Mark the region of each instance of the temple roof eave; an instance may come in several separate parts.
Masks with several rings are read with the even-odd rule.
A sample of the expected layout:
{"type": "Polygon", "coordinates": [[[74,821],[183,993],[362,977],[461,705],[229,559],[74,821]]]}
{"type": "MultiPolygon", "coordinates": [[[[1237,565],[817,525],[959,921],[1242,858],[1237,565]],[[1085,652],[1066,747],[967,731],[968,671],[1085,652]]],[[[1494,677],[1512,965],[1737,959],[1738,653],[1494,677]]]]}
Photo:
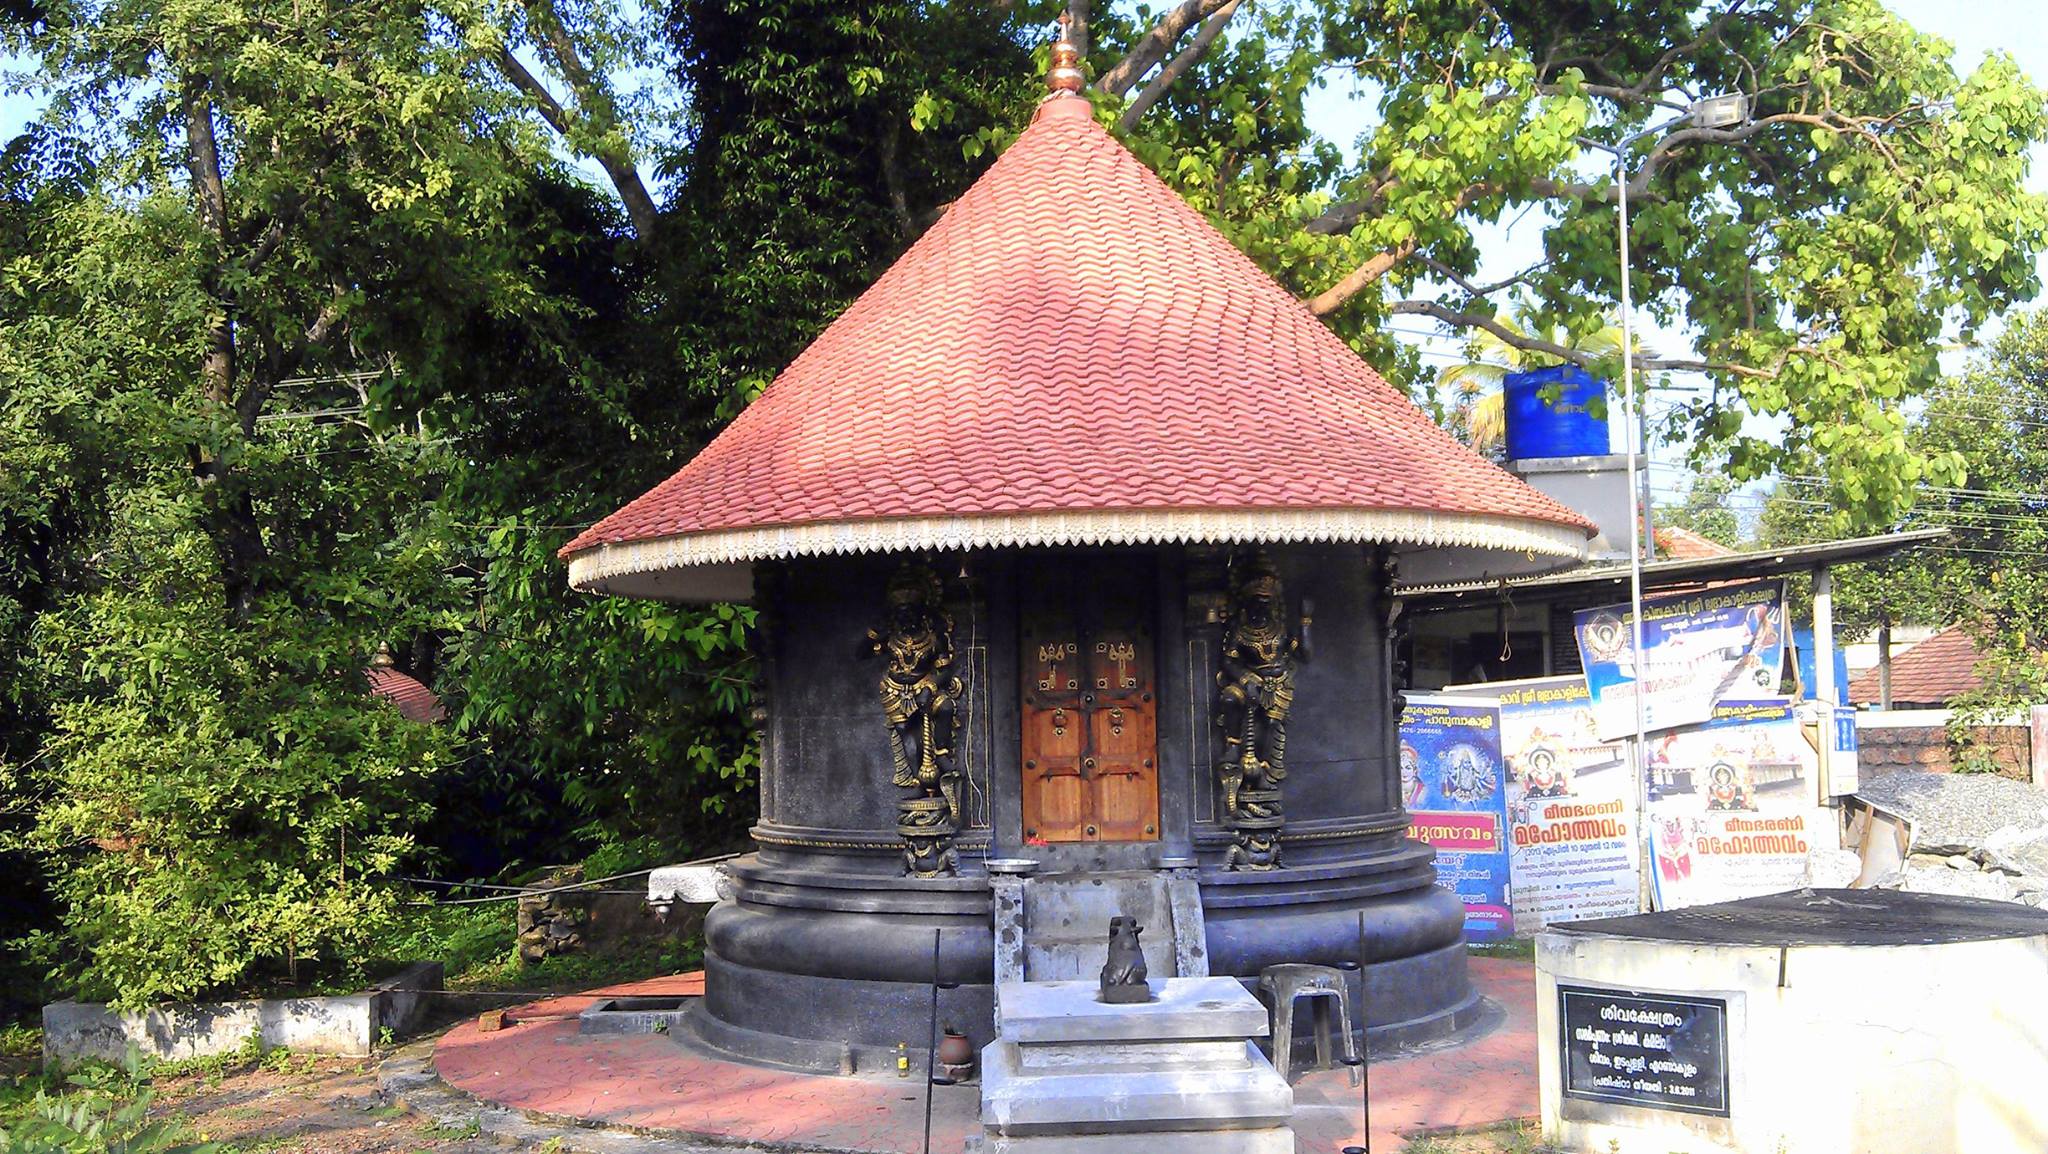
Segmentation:
{"type": "Polygon", "coordinates": [[[747,600],[752,594],[751,567],[756,562],[818,556],[881,553],[961,552],[994,548],[1184,544],[1374,543],[1392,545],[1401,553],[1404,579],[1427,580],[1438,571],[1505,577],[1545,572],[1583,561],[1588,537],[1582,527],[1525,517],[1405,509],[1314,508],[1300,509],[1085,510],[820,522],[713,531],[595,544],[570,555],[570,584],[578,590],[681,601],[747,600]]]}

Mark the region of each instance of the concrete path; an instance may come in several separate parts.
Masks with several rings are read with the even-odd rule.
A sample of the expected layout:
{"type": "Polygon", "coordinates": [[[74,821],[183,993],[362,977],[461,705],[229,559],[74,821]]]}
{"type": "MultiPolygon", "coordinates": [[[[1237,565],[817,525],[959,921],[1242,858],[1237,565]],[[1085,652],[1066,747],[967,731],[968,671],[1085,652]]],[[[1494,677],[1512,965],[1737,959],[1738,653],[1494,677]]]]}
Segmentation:
{"type": "MultiPolygon", "coordinates": [[[[466,1096],[484,1124],[516,1125],[523,1137],[535,1136],[534,1126],[560,1123],[563,1146],[570,1150],[697,1149],[706,1146],[898,1154],[923,1150],[924,1088],[921,1079],[887,1080],[823,1077],[696,1058],[661,1036],[578,1037],[574,1015],[601,995],[701,994],[701,975],[684,975],[534,1003],[511,1012],[515,1025],[489,1034],[466,1022],[439,1038],[428,1070],[423,1048],[414,1051],[413,1065],[391,1071],[401,1097],[434,1102],[434,1112],[460,1111],[464,1097],[447,1094],[435,1081],[466,1096]],[[616,1143],[591,1125],[616,1128],[639,1139],[616,1143]]],[[[1535,1115],[1537,1108],[1533,966],[1527,961],[1472,958],[1474,984],[1503,1011],[1493,1031],[1469,1043],[1371,1065],[1372,1150],[1392,1154],[1408,1137],[1488,1126],[1535,1115]]],[[[1361,1139],[1360,1095],[1341,1070],[1310,1074],[1296,1082],[1298,1149],[1305,1154],[1331,1154],[1361,1139]]],[[[953,1154],[977,1127],[978,1086],[936,1087],[930,1149],[953,1154]]]]}

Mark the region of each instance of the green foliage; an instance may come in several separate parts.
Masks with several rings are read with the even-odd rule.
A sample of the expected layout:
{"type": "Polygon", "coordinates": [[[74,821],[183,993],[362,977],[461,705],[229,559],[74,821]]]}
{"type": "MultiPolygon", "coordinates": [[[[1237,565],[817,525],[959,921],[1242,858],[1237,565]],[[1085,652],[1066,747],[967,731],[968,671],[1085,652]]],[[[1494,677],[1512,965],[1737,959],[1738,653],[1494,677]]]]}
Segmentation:
{"type": "MultiPolygon", "coordinates": [[[[2048,315],[2034,311],[2014,314],[1991,348],[1929,398],[1906,432],[1912,451],[1954,461],[1957,480],[1949,485],[1922,481],[1919,502],[1898,524],[1901,528],[1943,528],[1950,536],[1892,561],[1837,569],[1837,621],[1845,631],[1865,630],[1884,618],[1895,624],[1961,625],[1971,632],[1986,660],[1977,668],[1985,686],[1956,700],[1958,740],[1971,726],[2048,698],[2048,577],[2048,438],[2048,315]]],[[[1779,482],[1764,510],[1760,530],[1765,545],[1813,540],[1833,522],[1817,479],[1796,474],[1779,482]]]]}
{"type": "Polygon", "coordinates": [[[57,6],[16,43],[44,59],[71,147],[91,160],[92,179],[51,182],[31,170],[10,191],[11,223],[26,242],[0,273],[0,417],[10,482],[0,489],[0,522],[10,526],[10,584],[36,603],[20,631],[42,741],[8,779],[35,807],[35,826],[15,840],[38,853],[63,910],[64,938],[43,934],[44,956],[80,992],[131,1004],[226,990],[311,961],[348,975],[397,908],[390,877],[410,851],[430,778],[454,756],[448,741],[369,696],[361,672],[380,637],[403,632],[446,573],[441,525],[417,497],[440,482],[450,458],[369,396],[375,377],[332,375],[356,359],[336,336],[391,348],[397,315],[499,298],[510,286],[486,266],[516,186],[498,159],[519,134],[469,136],[475,104],[447,75],[461,60],[393,8],[118,4],[86,10],[57,6]]]}
{"type": "Polygon", "coordinates": [[[224,1154],[229,1148],[221,1144],[195,1141],[191,1125],[180,1119],[149,1118],[154,1095],[145,1072],[133,1056],[125,1067],[92,1066],[73,1073],[57,1089],[39,1086],[26,1096],[0,1096],[0,1154],[224,1154]]]}
{"type": "MultiPolygon", "coordinates": [[[[1619,300],[1613,169],[1579,137],[1625,150],[1632,182],[1630,234],[1637,306],[1692,336],[1697,356],[1651,360],[1654,365],[1703,369],[1713,388],[1671,416],[1667,439],[1693,445],[1698,461],[1746,481],[1797,467],[1820,475],[1836,529],[1884,525],[1913,500],[1918,481],[1957,484],[1954,459],[1916,451],[1905,439],[1909,401],[1938,383],[1937,345],[2036,293],[2034,261],[2048,235],[2048,198],[2024,188],[2028,149],[2048,135],[2043,95],[2002,55],[1959,77],[1946,45],[1917,33],[1875,0],[1782,0],[1721,18],[1728,5],[1675,3],[1608,6],[1594,19],[1576,4],[1539,0],[1502,4],[1372,0],[1266,8],[1164,100],[1133,132],[1141,155],[1303,296],[1370,357],[1417,385],[1416,366],[1401,361],[1380,326],[1393,314],[1434,316],[1461,330],[1495,314],[1501,285],[1475,286],[1475,227],[1534,209],[1543,214],[1545,262],[1517,275],[1552,323],[1582,337],[1599,331],[1619,300]],[[1299,96],[1327,70],[1355,69],[1376,109],[1350,163],[1305,129],[1299,96]],[[1749,123],[1715,131],[1674,122],[1668,105],[1684,93],[1745,92],[1754,104],[1749,123]],[[1742,431],[1751,414],[1784,419],[1785,435],[1765,438],[1742,431]]],[[[1097,42],[1096,71],[1115,57],[1097,42]]]]}

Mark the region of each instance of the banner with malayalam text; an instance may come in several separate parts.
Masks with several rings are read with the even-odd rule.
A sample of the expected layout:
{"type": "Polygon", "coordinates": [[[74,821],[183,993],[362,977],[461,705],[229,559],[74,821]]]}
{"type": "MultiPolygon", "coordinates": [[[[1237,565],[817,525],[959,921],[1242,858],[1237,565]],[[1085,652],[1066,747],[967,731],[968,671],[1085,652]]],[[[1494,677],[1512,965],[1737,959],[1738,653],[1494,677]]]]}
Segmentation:
{"type": "Polygon", "coordinates": [[[1410,819],[1410,835],[1436,848],[1437,885],[1457,893],[1466,906],[1466,938],[1474,942],[1496,941],[1513,935],[1498,711],[1490,702],[1413,694],[1406,697],[1400,728],[1400,770],[1404,804],[1410,819]]]}
{"type": "Polygon", "coordinates": [[[1643,659],[1636,660],[1633,615],[1628,604],[1575,611],[1574,626],[1597,733],[1605,741],[1633,735],[1636,727],[1635,694],[1642,692],[1645,731],[1655,731],[1709,721],[1717,703],[1774,696],[1779,690],[1786,652],[1783,582],[1754,580],[1685,594],[1647,598],[1643,602],[1643,659]]]}
{"type": "Polygon", "coordinates": [[[1489,700],[1498,706],[1509,826],[1513,925],[1525,937],[1557,922],[1632,914],[1640,911],[1638,791],[1622,742],[1603,742],[1596,736],[1589,690],[1581,677],[1564,676],[1521,681],[1458,686],[1445,691],[1463,698],[1489,700]]]}
{"type": "Polygon", "coordinates": [[[1814,802],[1819,759],[1788,699],[1722,702],[1707,722],[1652,736],[1648,744],[1649,814],[1655,904],[1658,909],[1672,909],[1781,892],[1804,884],[1809,852],[1815,845],[1834,844],[1833,817],[1814,802]]]}

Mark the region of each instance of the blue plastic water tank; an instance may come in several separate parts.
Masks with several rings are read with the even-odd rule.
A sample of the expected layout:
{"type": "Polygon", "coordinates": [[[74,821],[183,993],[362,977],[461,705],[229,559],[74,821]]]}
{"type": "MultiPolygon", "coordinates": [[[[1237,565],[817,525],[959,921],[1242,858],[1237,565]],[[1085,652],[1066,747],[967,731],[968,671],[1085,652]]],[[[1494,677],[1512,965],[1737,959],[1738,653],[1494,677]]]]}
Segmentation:
{"type": "Polygon", "coordinates": [[[1609,453],[1609,435],[1604,406],[1594,404],[1605,397],[1606,385],[1576,365],[1564,365],[1508,374],[1504,379],[1506,457],[1513,460],[1598,455],[1609,453]],[[1560,391],[1555,401],[1546,404],[1541,393],[1553,385],[1560,391]]]}

